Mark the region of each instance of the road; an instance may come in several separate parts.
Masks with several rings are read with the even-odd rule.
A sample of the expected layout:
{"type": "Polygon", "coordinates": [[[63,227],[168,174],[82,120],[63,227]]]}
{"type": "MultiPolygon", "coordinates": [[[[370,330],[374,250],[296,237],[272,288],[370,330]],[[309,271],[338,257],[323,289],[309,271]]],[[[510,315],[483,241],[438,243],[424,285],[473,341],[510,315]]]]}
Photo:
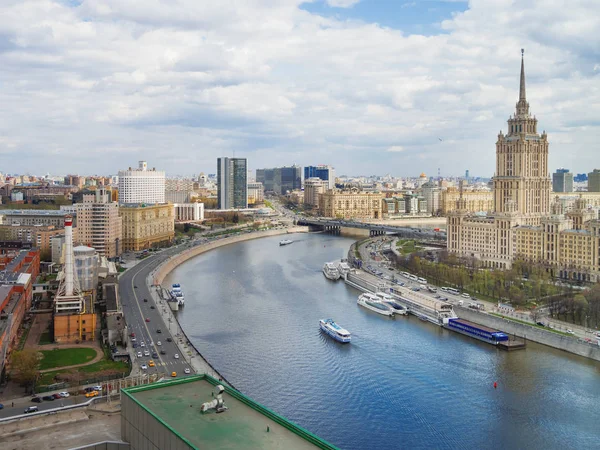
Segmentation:
{"type": "MultiPolygon", "coordinates": [[[[31,406],[37,406],[39,411],[41,411],[82,403],[88,400],[84,395],[79,395],[77,396],[71,396],[67,398],[63,398],[52,401],[44,401],[41,403],[35,403],[26,398],[21,398],[10,402],[4,403],[4,408],[0,412],[0,418],[4,418],[23,414],[26,407],[31,406]],[[14,407],[10,406],[14,403],[14,407]]],[[[49,395],[49,393],[38,394],[41,397],[45,395],[49,395]]]]}

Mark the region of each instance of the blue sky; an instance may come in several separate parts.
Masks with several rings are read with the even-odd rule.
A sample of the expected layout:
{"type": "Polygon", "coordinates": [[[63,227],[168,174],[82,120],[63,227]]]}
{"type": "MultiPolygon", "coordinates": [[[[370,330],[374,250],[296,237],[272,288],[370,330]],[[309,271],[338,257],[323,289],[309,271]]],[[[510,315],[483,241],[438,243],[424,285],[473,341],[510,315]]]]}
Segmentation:
{"type": "Polygon", "coordinates": [[[544,0],[399,1],[369,0],[219,0],[3,0],[0,5],[0,172],[113,174],[142,160],[173,175],[214,173],[218,156],[246,156],[250,169],[294,164],[332,164],[341,175],[386,174],[401,176],[425,174],[460,175],[468,168],[473,176],[491,177],[495,169],[495,140],[514,110],[518,96],[520,49],[525,48],[528,99],[541,129],[547,131],[550,143],[549,170],[564,166],[579,174],[598,168],[597,141],[600,131],[600,1],[572,0],[566,9],[563,3],[544,0]]]}

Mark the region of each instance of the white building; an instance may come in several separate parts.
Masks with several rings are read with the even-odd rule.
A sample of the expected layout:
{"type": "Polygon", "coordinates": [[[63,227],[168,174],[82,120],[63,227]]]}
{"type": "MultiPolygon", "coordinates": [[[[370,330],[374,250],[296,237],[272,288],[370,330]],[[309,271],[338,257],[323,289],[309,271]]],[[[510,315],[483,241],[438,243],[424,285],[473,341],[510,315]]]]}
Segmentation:
{"type": "Polygon", "coordinates": [[[73,248],[75,268],[80,289],[83,291],[90,291],[96,289],[98,282],[98,273],[99,257],[95,249],[87,246],[78,246],[73,248]]]}
{"type": "Polygon", "coordinates": [[[194,184],[193,180],[181,179],[166,179],[165,184],[165,201],[172,203],[186,203],[190,202],[192,195],[194,191],[194,184]]]}
{"type": "Polygon", "coordinates": [[[138,169],[134,169],[130,168],[124,171],[119,171],[119,204],[137,204],[141,203],[152,204],[160,204],[165,203],[165,171],[148,170],[146,161],[140,161],[138,169]]]}
{"type": "Polygon", "coordinates": [[[174,204],[175,222],[189,222],[204,221],[204,203],[192,203],[178,204],[174,204]]]}
{"type": "Polygon", "coordinates": [[[320,179],[321,178],[313,177],[304,180],[304,204],[316,207],[320,206],[319,205],[319,194],[323,194],[327,190],[329,185],[329,181],[320,179]]]}

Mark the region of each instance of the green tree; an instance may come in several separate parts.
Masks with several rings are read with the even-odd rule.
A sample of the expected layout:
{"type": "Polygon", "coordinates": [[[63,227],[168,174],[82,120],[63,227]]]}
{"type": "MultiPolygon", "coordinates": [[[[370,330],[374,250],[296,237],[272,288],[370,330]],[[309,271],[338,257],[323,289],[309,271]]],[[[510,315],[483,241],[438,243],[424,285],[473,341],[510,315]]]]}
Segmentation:
{"type": "Polygon", "coordinates": [[[25,349],[25,350],[13,352],[10,359],[12,377],[21,384],[29,388],[34,386],[39,374],[40,357],[37,351],[30,349],[25,349]]]}

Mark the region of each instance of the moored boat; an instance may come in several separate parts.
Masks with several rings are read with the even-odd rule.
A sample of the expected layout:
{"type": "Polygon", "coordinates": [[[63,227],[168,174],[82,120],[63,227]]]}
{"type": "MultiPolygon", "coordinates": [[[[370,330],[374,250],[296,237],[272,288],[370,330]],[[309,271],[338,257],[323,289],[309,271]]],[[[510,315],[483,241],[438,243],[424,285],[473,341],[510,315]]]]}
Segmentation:
{"type": "Polygon", "coordinates": [[[293,243],[293,241],[288,239],[283,239],[285,240],[281,240],[279,243],[280,246],[288,245],[292,243],[293,243]]]}
{"type": "Polygon", "coordinates": [[[324,264],[323,268],[323,272],[326,278],[327,278],[334,281],[339,279],[340,278],[340,274],[334,263],[328,262],[324,264]]]}
{"type": "Polygon", "coordinates": [[[321,330],[337,341],[343,343],[349,343],[351,340],[351,333],[346,330],[338,325],[333,319],[320,319],[320,326],[321,330]]]}
{"type": "Polygon", "coordinates": [[[373,294],[368,293],[364,293],[358,297],[357,304],[379,314],[390,316],[394,316],[394,311],[392,307],[382,302],[379,297],[373,294]]]}
{"type": "Polygon", "coordinates": [[[343,260],[338,263],[337,268],[339,272],[341,277],[343,277],[348,273],[351,271],[351,267],[348,263],[348,262],[343,260]]]}

